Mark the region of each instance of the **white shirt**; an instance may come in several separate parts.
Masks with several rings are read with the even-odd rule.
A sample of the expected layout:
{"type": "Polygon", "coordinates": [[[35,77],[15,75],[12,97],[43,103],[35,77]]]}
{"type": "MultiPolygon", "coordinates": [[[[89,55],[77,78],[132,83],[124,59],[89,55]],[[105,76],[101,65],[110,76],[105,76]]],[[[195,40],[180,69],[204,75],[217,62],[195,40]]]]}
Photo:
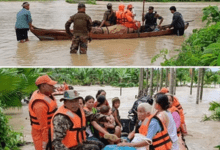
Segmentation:
{"type": "Polygon", "coordinates": [[[167,114],[169,118],[169,123],[167,128],[168,132],[168,133],[170,137],[173,142],[173,143],[177,141],[178,139],[176,125],[172,115],[169,111],[165,111],[167,114]]]}

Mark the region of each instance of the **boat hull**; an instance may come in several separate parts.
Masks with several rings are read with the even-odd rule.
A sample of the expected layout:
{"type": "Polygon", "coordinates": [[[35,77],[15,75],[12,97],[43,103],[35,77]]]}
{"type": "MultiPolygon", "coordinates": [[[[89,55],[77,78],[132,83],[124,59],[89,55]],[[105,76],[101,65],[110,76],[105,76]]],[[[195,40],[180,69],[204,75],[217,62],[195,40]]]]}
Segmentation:
{"type": "MultiPolygon", "coordinates": [[[[169,30],[165,30],[153,32],[135,33],[117,34],[93,34],[91,33],[90,35],[93,40],[110,39],[122,39],[139,38],[152,37],[156,36],[171,35],[173,34],[173,29],[167,29],[169,30]]],[[[71,40],[71,37],[67,34],[65,30],[53,29],[42,29],[34,27],[34,28],[31,32],[42,41],[47,40],[71,40]]]]}

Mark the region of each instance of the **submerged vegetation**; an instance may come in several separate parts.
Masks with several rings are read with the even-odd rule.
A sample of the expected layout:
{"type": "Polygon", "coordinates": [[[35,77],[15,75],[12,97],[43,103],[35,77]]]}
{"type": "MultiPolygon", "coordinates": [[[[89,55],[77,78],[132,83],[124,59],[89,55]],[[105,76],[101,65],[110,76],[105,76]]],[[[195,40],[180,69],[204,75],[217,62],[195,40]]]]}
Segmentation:
{"type": "Polygon", "coordinates": [[[210,103],[209,111],[213,112],[211,113],[213,114],[209,116],[205,115],[203,119],[203,121],[214,120],[216,121],[220,121],[220,103],[214,101],[210,103]]]}
{"type": "Polygon", "coordinates": [[[158,54],[152,58],[152,62],[156,61],[157,58],[162,57],[163,57],[165,61],[160,65],[167,66],[219,66],[220,64],[220,11],[218,10],[218,6],[208,6],[203,9],[203,16],[202,21],[207,21],[206,26],[203,28],[198,30],[198,29],[193,30],[193,34],[183,43],[181,48],[175,51],[179,51],[179,54],[169,59],[166,58],[167,53],[168,55],[168,50],[162,50],[161,49],[160,54],[158,54]]]}
{"type": "MultiPolygon", "coordinates": [[[[0,128],[0,150],[15,150],[19,149],[18,146],[23,144],[24,143],[23,138],[23,134],[18,132],[13,131],[11,127],[8,124],[8,119],[3,113],[3,109],[0,107],[0,123],[1,121],[0,128]]],[[[0,106],[1,106],[1,100],[0,102],[0,106]]]]}
{"type": "MultiPolygon", "coordinates": [[[[212,120],[216,121],[220,121],[220,103],[218,102],[213,101],[213,102],[210,103],[209,111],[210,111],[213,113],[209,116],[205,115],[203,119],[203,121],[208,121],[212,120]]],[[[218,148],[220,150],[220,145],[218,145],[213,148],[218,148]]]]}

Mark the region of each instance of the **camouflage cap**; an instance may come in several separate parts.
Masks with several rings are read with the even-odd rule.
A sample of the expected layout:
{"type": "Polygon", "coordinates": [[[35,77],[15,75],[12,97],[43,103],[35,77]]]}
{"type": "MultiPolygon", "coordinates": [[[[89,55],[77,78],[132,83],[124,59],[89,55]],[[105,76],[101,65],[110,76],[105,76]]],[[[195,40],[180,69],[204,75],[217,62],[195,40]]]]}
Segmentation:
{"type": "Polygon", "coordinates": [[[83,3],[78,3],[78,8],[86,8],[85,4],[83,3]]]}
{"type": "Polygon", "coordinates": [[[72,90],[68,90],[64,92],[64,98],[61,98],[60,101],[67,100],[73,100],[82,99],[84,98],[78,95],[80,94],[76,93],[77,92],[72,90]]]}

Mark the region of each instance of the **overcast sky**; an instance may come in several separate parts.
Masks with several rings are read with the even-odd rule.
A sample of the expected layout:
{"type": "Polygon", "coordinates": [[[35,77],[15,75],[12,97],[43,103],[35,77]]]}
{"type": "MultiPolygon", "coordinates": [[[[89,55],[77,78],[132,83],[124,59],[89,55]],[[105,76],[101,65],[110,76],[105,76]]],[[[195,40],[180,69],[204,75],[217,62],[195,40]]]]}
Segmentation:
{"type": "Polygon", "coordinates": [[[214,72],[215,72],[219,70],[219,68],[209,68],[214,72]]]}

